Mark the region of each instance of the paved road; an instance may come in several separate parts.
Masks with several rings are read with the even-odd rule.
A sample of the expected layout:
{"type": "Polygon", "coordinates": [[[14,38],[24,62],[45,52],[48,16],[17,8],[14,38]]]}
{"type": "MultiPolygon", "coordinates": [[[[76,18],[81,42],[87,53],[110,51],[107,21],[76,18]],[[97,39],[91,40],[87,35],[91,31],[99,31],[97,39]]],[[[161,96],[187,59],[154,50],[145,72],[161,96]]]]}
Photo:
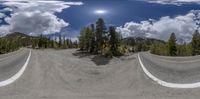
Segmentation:
{"type": "Polygon", "coordinates": [[[80,56],[75,53],[75,50],[63,50],[59,51],[49,50],[42,51],[36,50],[32,50],[32,54],[27,68],[23,75],[19,79],[13,83],[9,85],[4,87],[0,87],[0,98],[3,99],[196,99],[200,97],[200,88],[192,89],[177,89],[167,88],[159,85],[147,77],[144,73],[141,67],[137,58],[137,54],[132,55],[127,57],[123,57],[119,59],[115,58],[111,60],[106,61],[102,58],[84,55],[80,56]]]}
{"type": "Polygon", "coordinates": [[[153,55],[149,53],[142,53],[140,54],[141,60],[148,71],[158,78],[164,81],[174,83],[184,84],[200,82],[200,56],[192,57],[183,57],[185,58],[177,57],[165,57],[153,55]]]}
{"type": "Polygon", "coordinates": [[[18,51],[16,51],[8,54],[0,55],[0,82],[6,80],[10,78],[14,75],[21,69],[25,62],[29,54],[29,50],[27,49],[21,49],[18,51]]]}

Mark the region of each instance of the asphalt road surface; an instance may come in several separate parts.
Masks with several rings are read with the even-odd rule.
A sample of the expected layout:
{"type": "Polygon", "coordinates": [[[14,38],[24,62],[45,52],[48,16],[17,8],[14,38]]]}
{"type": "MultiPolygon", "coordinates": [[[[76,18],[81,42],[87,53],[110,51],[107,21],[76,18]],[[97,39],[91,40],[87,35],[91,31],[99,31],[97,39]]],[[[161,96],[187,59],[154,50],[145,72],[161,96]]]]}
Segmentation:
{"type": "Polygon", "coordinates": [[[27,57],[28,57],[29,51],[28,49],[21,49],[18,51],[7,54],[1,55],[0,58],[0,82],[8,79],[9,78],[10,78],[18,72],[22,67],[26,61],[27,57]]]}
{"type": "MultiPolygon", "coordinates": [[[[52,50],[33,50],[27,67],[25,71],[21,77],[13,83],[7,86],[0,87],[0,99],[198,99],[200,96],[200,88],[188,89],[176,89],[164,87],[156,83],[147,77],[141,67],[136,54],[119,58],[109,59],[79,53],[74,50],[62,50],[58,51],[52,50]]],[[[188,75],[187,77],[191,77],[195,76],[198,77],[198,72],[199,66],[191,62],[190,67],[186,66],[178,65],[170,65],[173,64],[179,64],[173,59],[169,59],[164,57],[160,58],[159,56],[149,55],[146,53],[141,54],[141,59],[149,70],[151,72],[161,79],[174,82],[187,83],[198,81],[198,78],[189,80],[185,79],[181,79],[179,72],[182,72],[185,76],[184,72],[188,72],[192,76],[188,75]],[[171,80],[174,78],[170,76],[165,76],[170,73],[156,72],[158,70],[163,71],[167,70],[169,72],[173,71],[174,68],[177,73],[173,76],[178,79],[171,80]]],[[[16,54],[18,58],[10,57],[4,61],[12,60],[9,58],[15,59],[19,61],[23,64],[28,56],[28,51],[26,49],[21,51],[21,54],[16,54]]],[[[6,68],[10,75],[17,71],[21,66],[13,70],[12,67],[14,68],[17,64],[22,64],[17,62],[11,63],[11,65],[3,66],[6,68]]],[[[195,61],[191,58],[186,59],[176,59],[183,62],[195,61]]],[[[2,76],[1,80],[7,79],[5,78],[10,76],[2,76]]],[[[0,68],[2,73],[4,68],[0,68]]],[[[13,55],[11,54],[6,56],[13,55]]],[[[194,59],[198,62],[198,60],[194,59]]]]}
{"type": "Polygon", "coordinates": [[[147,52],[148,53],[142,53],[141,52],[140,57],[143,63],[149,72],[150,72],[155,76],[160,79],[167,82],[183,84],[193,83],[200,82],[200,56],[190,57],[166,57],[153,55],[147,52]]]}

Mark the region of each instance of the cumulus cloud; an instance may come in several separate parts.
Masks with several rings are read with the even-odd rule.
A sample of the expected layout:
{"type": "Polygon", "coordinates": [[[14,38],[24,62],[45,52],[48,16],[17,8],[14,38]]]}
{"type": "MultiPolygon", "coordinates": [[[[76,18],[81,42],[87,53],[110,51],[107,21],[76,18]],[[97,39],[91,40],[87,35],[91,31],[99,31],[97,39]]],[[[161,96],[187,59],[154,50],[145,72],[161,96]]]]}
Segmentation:
{"type": "Polygon", "coordinates": [[[10,23],[10,31],[13,32],[18,32],[34,34],[36,35],[41,33],[46,34],[51,33],[60,32],[61,28],[68,26],[68,23],[61,19],[59,19],[54,15],[48,12],[42,13],[44,12],[38,11],[34,11],[36,12],[22,12],[13,14],[11,18],[6,18],[6,21],[9,25],[10,23]]]}
{"type": "Polygon", "coordinates": [[[116,30],[121,33],[123,37],[127,37],[131,36],[142,37],[156,38],[164,40],[167,40],[172,32],[176,33],[177,37],[178,40],[181,41],[189,42],[191,40],[193,32],[197,29],[199,29],[199,25],[200,21],[199,22],[200,16],[200,11],[196,10],[197,11],[190,11],[188,14],[184,15],[177,16],[173,18],[172,18],[168,16],[162,17],[158,20],[152,20],[152,19],[145,21],[141,21],[140,23],[132,22],[128,22],[123,26],[117,27],[116,30]]]}
{"type": "MultiPolygon", "coordinates": [[[[0,29],[1,33],[18,32],[20,32],[33,35],[44,34],[49,34],[59,32],[61,31],[61,29],[69,25],[69,23],[64,21],[63,19],[58,18],[55,14],[55,13],[59,13],[63,11],[65,9],[71,7],[69,6],[77,5],[81,5],[84,3],[80,2],[69,2],[57,0],[2,0],[0,4],[1,5],[5,6],[5,8],[1,10],[0,11],[2,13],[7,12],[11,12],[11,15],[9,16],[3,16],[4,19],[7,24],[8,22],[8,25],[6,25],[0,26],[0,29]]],[[[1,18],[1,13],[0,16],[1,18]]]]}
{"type": "Polygon", "coordinates": [[[145,1],[151,3],[165,4],[168,4],[179,5],[191,3],[195,3],[200,4],[200,0],[137,0],[140,1],[145,1]]]}
{"type": "Polygon", "coordinates": [[[0,13],[0,18],[4,18],[6,15],[4,13],[0,13]]]}

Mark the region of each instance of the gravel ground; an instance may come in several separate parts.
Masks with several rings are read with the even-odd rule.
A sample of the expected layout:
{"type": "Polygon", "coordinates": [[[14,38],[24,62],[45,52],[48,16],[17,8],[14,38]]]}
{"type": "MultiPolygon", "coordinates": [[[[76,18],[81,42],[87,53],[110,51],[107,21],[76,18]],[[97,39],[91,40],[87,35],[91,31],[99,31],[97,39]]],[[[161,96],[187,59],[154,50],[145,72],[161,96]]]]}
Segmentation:
{"type": "Polygon", "coordinates": [[[174,89],[163,87],[157,84],[148,78],[143,72],[137,58],[137,54],[126,56],[120,58],[108,59],[99,56],[89,55],[84,53],[80,53],[73,49],[71,50],[61,50],[57,51],[53,50],[32,50],[32,55],[30,61],[26,70],[22,77],[12,84],[5,87],[0,87],[0,98],[3,99],[197,99],[200,95],[200,89],[174,89]]]}

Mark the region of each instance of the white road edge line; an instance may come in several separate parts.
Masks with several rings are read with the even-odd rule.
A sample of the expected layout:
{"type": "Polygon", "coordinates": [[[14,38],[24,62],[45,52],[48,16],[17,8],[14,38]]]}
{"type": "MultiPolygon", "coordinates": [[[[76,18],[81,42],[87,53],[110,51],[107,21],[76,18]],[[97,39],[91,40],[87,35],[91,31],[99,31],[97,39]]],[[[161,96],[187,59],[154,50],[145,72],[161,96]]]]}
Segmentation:
{"type": "Polygon", "coordinates": [[[24,65],[23,66],[15,75],[8,79],[0,82],[0,87],[6,86],[14,82],[19,78],[21,77],[21,76],[24,72],[28,65],[31,55],[31,51],[30,49],[29,55],[24,65]]]}
{"type": "Polygon", "coordinates": [[[147,70],[147,69],[142,62],[140,58],[140,54],[138,52],[138,56],[139,62],[145,74],[154,81],[161,85],[165,87],[174,88],[196,88],[200,87],[200,82],[194,83],[184,84],[172,83],[166,82],[157,78],[147,70]]]}

